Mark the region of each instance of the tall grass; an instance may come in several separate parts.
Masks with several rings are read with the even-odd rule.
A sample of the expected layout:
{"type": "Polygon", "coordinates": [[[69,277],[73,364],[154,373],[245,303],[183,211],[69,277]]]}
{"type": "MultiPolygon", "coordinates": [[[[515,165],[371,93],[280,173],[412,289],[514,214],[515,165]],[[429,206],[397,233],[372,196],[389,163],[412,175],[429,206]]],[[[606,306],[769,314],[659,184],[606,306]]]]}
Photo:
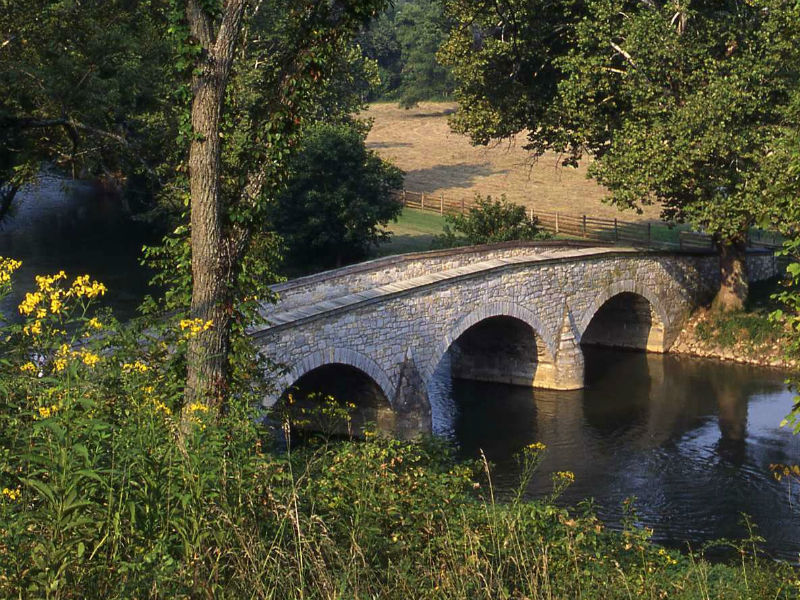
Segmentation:
{"type": "MultiPolygon", "coordinates": [[[[26,323],[3,329],[0,380],[0,598],[100,599],[162,598],[387,599],[760,598],[796,598],[799,584],[790,566],[765,563],[745,547],[736,565],[710,564],[697,555],[684,555],[656,547],[632,517],[622,533],[608,531],[591,512],[558,509],[552,501],[572,479],[571,473],[556,474],[548,501],[526,502],[519,493],[507,503],[495,500],[488,463],[469,465],[454,463],[446,447],[431,438],[412,443],[372,435],[362,441],[338,441],[316,436],[296,445],[287,422],[288,449],[273,451],[274,436],[254,418],[252,386],[238,388],[222,414],[214,414],[203,405],[182,405],[183,348],[188,337],[206,324],[183,320],[159,330],[114,331],[108,319],[87,316],[87,294],[102,295],[102,287],[86,278],[66,287],[62,276],[41,281],[39,291],[25,298],[26,323]]],[[[522,487],[535,473],[544,448],[534,444],[521,452],[522,487]]]]}

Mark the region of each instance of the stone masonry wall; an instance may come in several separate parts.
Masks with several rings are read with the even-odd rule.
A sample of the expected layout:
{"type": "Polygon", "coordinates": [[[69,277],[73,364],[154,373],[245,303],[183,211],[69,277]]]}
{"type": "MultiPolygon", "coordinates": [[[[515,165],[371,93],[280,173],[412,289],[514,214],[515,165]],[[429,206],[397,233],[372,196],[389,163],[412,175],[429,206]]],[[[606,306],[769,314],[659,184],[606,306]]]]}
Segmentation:
{"type": "Polygon", "coordinates": [[[495,258],[505,258],[530,254],[538,249],[554,250],[560,248],[569,249],[583,244],[569,244],[565,242],[550,242],[522,243],[516,242],[512,244],[505,243],[412,254],[382,258],[293,280],[271,287],[279,296],[279,305],[268,306],[265,311],[267,315],[275,310],[285,310],[340,296],[352,294],[397,281],[443,271],[495,258]]]}
{"type": "Polygon", "coordinates": [[[663,329],[663,349],[668,348],[691,310],[713,295],[718,263],[717,256],[708,255],[621,254],[558,259],[500,267],[359,303],[342,310],[264,330],[257,334],[257,343],[268,356],[286,365],[288,371],[279,384],[286,388],[300,375],[327,362],[341,362],[358,367],[374,379],[393,403],[403,361],[412,360],[426,384],[447,349],[468,327],[489,316],[504,315],[520,318],[534,329],[557,367],[577,344],[597,310],[610,298],[622,292],[636,293],[649,300],[663,329]]]}

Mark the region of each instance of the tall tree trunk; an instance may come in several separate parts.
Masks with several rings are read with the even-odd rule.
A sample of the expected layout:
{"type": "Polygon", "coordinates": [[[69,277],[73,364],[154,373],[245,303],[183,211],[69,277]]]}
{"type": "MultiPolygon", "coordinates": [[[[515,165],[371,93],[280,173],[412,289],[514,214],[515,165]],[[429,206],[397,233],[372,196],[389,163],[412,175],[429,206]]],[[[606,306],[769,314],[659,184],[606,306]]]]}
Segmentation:
{"type": "Polygon", "coordinates": [[[746,259],[746,243],[742,241],[723,243],[719,245],[720,259],[720,287],[712,304],[714,309],[724,312],[730,312],[743,310],[748,296],[749,288],[746,259]]]}
{"type": "Polygon", "coordinates": [[[191,122],[194,135],[189,152],[189,174],[191,218],[192,290],[191,317],[212,325],[190,338],[187,353],[188,370],[185,397],[186,403],[202,402],[218,408],[224,403],[229,387],[228,359],[232,309],[232,282],[235,265],[223,227],[223,215],[220,185],[221,169],[221,152],[220,129],[225,91],[232,64],[234,48],[240,32],[246,0],[227,0],[216,36],[213,21],[200,0],[187,0],[187,18],[191,34],[203,47],[192,80],[193,103],[191,109],[191,122]]]}

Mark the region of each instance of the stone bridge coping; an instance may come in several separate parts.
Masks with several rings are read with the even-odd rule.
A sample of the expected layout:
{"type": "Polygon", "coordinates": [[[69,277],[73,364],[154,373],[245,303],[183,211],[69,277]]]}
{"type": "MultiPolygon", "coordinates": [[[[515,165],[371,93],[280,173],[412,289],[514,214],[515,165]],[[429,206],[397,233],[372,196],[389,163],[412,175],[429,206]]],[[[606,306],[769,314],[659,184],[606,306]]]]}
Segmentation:
{"type": "Polygon", "coordinates": [[[268,315],[268,324],[249,329],[248,334],[255,336],[325,316],[331,313],[352,309],[357,306],[373,303],[392,296],[399,295],[428,286],[482,274],[488,271],[529,264],[563,262],[578,259],[627,255],[658,254],[634,248],[614,247],[596,247],[575,248],[562,248],[526,255],[483,261],[452,269],[382,285],[356,293],[329,299],[302,307],[268,315]]]}
{"type": "Polygon", "coordinates": [[[271,285],[270,289],[274,292],[279,294],[297,287],[322,283],[330,280],[373,271],[377,271],[402,264],[429,259],[485,254],[500,250],[518,248],[528,248],[532,250],[553,248],[560,249],[614,247],[612,244],[593,241],[573,240],[537,240],[533,241],[513,241],[416,252],[387,256],[299,277],[280,283],[271,285]]]}

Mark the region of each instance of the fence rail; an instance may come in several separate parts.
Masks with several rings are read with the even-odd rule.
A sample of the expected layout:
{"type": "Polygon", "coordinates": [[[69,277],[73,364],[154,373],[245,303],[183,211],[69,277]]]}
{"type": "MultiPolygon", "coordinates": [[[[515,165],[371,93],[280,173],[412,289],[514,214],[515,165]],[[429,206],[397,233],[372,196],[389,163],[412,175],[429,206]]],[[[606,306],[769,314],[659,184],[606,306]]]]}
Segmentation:
{"type": "MultiPolygon", "coordinates": [[[[691,231],[682,226],[666,222],[635,222],[558,212],[537,211],[531,208],[528,212],[529,218],[536,221],[540,228],[555,235],[571,237],[601,242],[614,243],[669,249],[704,250],[714,249],[713,237],[705,233],[691,231]]],[[[395,195],[406,207],[442,214],[462,214],[476,206],[475,200],[464,198],[457,199],[445,197],[443,193],[437,195],[403,190],[395,195]]],[[[748,245],[774,249],[782,246],[783,240],[777,233],[753,228],[748,232],[748,245]]]]}

